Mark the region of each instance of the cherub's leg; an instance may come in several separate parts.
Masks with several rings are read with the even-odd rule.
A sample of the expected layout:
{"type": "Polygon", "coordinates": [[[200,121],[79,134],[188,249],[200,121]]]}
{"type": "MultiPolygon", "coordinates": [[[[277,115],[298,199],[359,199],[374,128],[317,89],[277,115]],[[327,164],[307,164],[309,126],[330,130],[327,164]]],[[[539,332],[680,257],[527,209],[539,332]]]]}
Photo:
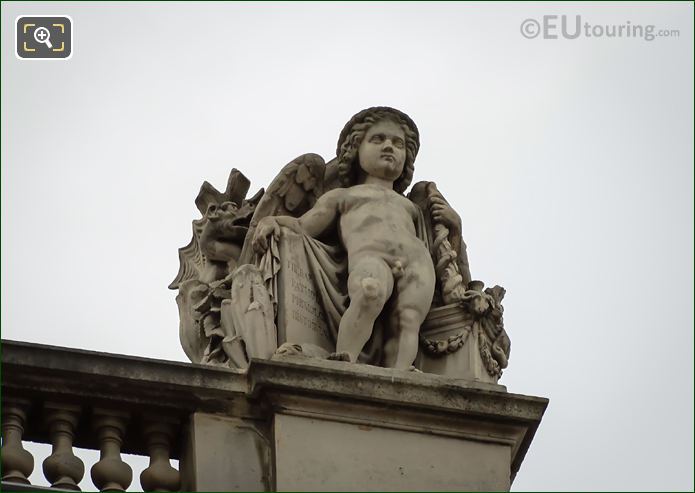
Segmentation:
{"type": "Polygon", "coordinates": [[[434,272],[424,268],[417,280],[408,280],[406,275],[399,279],[396,289],[391,316],[390,338],[386,340],[384,366],[400,369],[410,369],[417,355],[419,343],[419,334],[420,328],[430,309],[435,281],[434,272]]]}
{"type": "Polygon", "coordinates": [[[390,268],[382,259],[375,257],[364,257],[355,264],[348,277],[348,292],[350,299],[350,304],[340,322],[337,341],[336,353],[349,353],[350,361],[355,362],[372,333],[374,322],[382,310],[393,290],[393,278],[390,268]]]}
{"type": "MultiPolygon", "coordinates": [[[[386,336],[384,348],[383,366],[389,368],[394,368],[398,352],[399,338],[397,337],[400,325],[399,320],[398,311],[393,307],[397,306],[397,300],[393,300],[388,320],[388,325],[386,328],[385,326],[386,336]]],[[[397,292],[394,297],[394,298],[398,296],[397,292]]]]}
{"type": "Polygon", "coordinates": [[[398,316],[399,322],[398,333],[394,338],[397,343],[395,359],[392,364],[392,367],[398,369],[410,369],[417,355],[419,340],[419,333],[420,327],[427,313],[417,309],[401,307],[398,311],[398,316]]]}

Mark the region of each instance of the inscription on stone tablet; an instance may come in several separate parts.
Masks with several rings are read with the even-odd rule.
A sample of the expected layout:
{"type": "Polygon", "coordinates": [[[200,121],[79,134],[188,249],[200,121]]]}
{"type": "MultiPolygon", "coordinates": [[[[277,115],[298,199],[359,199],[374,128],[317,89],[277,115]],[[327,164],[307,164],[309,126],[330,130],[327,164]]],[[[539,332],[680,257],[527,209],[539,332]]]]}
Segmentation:
{"type": "Polygon", "coordinates": [[[331,339],[324,312],[321,306],[313,279],[303,251],[304,247],[302,238],[298,235],[285,230],[279,243],[281,264],[278,280],[278,330],[279,346],[285,342],[296,343],[311,343],[321,347],[330,352],[334,351],[334,344],[331,339]]]}

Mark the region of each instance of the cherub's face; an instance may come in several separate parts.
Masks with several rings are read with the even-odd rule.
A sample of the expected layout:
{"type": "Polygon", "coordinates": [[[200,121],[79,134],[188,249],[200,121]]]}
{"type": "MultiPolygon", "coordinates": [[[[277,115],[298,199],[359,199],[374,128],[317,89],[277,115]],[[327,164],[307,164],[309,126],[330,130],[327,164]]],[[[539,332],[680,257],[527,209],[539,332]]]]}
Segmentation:
{"type": "Polygon", "coordinates": [[[405,135],[400,125],[390,120],[382,120],[371,126],[367,131],[358,150],[359,163],[364,172],[372,176],[394,181],[399,178],[403,170],[406,156],[405,135]]]}

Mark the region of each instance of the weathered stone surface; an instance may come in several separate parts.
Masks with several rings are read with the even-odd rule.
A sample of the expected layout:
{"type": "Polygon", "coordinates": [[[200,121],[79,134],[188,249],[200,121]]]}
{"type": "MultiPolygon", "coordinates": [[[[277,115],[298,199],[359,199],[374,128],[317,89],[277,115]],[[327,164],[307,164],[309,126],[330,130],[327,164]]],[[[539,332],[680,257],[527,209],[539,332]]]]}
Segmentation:
{"type": "Polygon", "coordinates": [[[432,311],[423,325],[421,336],[422,343],[415,362],[415,367],[427,373],[449,376],[454,376],[466,380],[491,383],[495,383],[499,380],[497,375],[490,375],[481,357],[481,340],[483,336],[479,323],[468,313],[461,309],[460,305],[456,304],[438,308],[432,311]]]}
{"type": "MultiPolygon", "coordinates": [[[[249,402],[245,397],[247,382],[245,374],[237,370],[59,347],[2,340],[2,388],[3,402],[12,395],[23,396],[35,405],[48,401],[82,405],[85,410],[96,405],[131,410],[138,420],[146,414],[178,419],[182,425],[192,411],[227,413],[246,416],[254,412],[248,409],[249,402]]],[[[124,442],[122,452],[147,455],[147,446],[142,433],[136,433],[124,442]]],[[[77,432],[74,443],[76,447],[98,449],[98,441],[88,428],[77,432]]],[[[25,440],[51,443],[43,423],[38,422],[27,429],[25,440]]],[[[177,459],[180,453],[179,441],[173,441],[171,457],[177,459]]]]}
{"type": "Polygon", "coordinates": [[[401,194],[411,183],[415,158],[419,148],[419,134],[414,122],[400,111],[390,108],[372,108],[359,113],[349,122],[339,140],[338,157],[341,186],[319,196],[314,207],[300,217],[284,216],[268,216],[261,219],[254,234],[253,245],[258,252],[268,251],[268,236],[278,236],[281,225],[303,236],[319,239],[338,231],[336,239],[347,255],[347,293],[351,301],[340,316],[335,348],[336,358],[356,362],[373,333],[376,320],[383,312],[384,342],[376,340],[376,344],[383,345],[381,362],[384,366],[408,369],[417,355],[419,329],[429,310],[434,292],[436,279],[427,239],[422,210],[401,194]]]}
{"type": "Polygon", "coordinates": [[[484,491],[508,489],[521,463],[547,405],[546,399],[507,393],[503,386],[450,379],[432,375],[330,361],[308,360],[299,363],[291,359],[276,361],[253,360],[249,369],[249,391],[251,396],[268,401],[273,409],[274,452],[277,490],[445,490],[484,491]]]}
{"type": "MultiPolygon", "coordinates": [[[[270,358],[278,347],[278,338],[274,318],[273,306],[268,292],[265,287],[261,273],[254,265],[246,264],[236,269],[232,275],[231,299],[222,301],[221,313],[222,324],[226,337],[223,344],[230,338],[229,343],[233,345],[233,340],[240,337],[243,341],[247,360],[253,358],[270,358]]],[[[232,363],[242,359],[242,354],[236,355],[234,350],[228,350],[225,345],[225,349],[232,363]]],[[[241,345],[234,348],[239,350],[241,345]]],[[[247,364],[245,360],[243,367],[247,364]]]]}
{"type": "MultiPolygon", "coordinates": [[[[47,402],[70,403],[84,410],[75,429],[75,447],[96,448],[100,445],[93,432],[94,417],[107,414],[129,417],[118,440],[123,440],[121,452],[145,455],[152,451],[151,424],[155,415],[168,424],[172,434],[170,457],[178,460],[184,490],[235,491],[345,489],[346,471],[352,470],[364,487],[372,490],[399,489],[448,489],[469,490],[506,489],[521,464],[548,403],[546,399],[509,393],[500,385],[345,362],[276,356],[273,360],[252,360],[247,372],[8,341],[3,341],[2,380],[3,404],[20,398],[31,408],[42,409],[47,402]],[[415,461],[413,450],[422,449],[422,462],[415,461]],[[332,454],[325,453],[330,446],[336,449],[332,454]]],[[[23,439],[47,443],[51,440],[40,413],[28,414],[23,439]]],[[[167,454],[162,453],[156,464],[165,464],[167,454]]]]}
{"type": "Polygon", "coordinates": [[[233,170],[224,194],[205,182],[196,201],[203,217],[194,222],[192,243],[180,250],[181,269],[171,288],[179,290],[180,337],[187,355],[196,363],[245,368],[252,357],[272,358],[272,350],[282,346],[282,354],[329,354],[329,358],[408,370],[415,361],[419,350],[425,349],[415,364],[422,370],[496,383],[509,359],[510,343],[503,326],[501,300],[505,291],[497,286],[482,293],[482,284],[471,279],[460,218],[432,182],[417,182],[407,195],[420,145],[418,128],[408,115],[391,107],[372,107],[359,112],[350,119],[339,136],[335,158],[328,162],[314,153],[302,154],[283,167],[266,191],[245,199],[250,183],[240,172],[233,170]],[[461,334],[451,334],[444,341],[421,338],[421,328],[436,317],[436,310],[455,305],[475,319],[477,333],[464,352],[440,351],[439,345],[463,347],[466,343],[461,334]],[[253,291],[236,286],[249,278],[232,274],[239,265],[259,274],[266,286],[256,281],[253,291]],[[271,300],[276,312],[269,313],[271,300]]]}
{"type": "Polygon", "coordinates": [[[510,485],[509,460],[511,447],[507,444],[475,441],[415,431],[388,428],[381,423],[371,423],[367,421],[363,424],[282,414],[275,416],[274,430],[276,458],[277,491],[507,491],[510,485]]]}
{"type": "Polygon", "coordinates": [[[54,488],[73,490],[79,490],[79,484],[83,477],[85,469],[82,460],[74,455],[72,448],[76,427],[81,411],[80,406],[73,406],[57,403],[45,402],[44,406],[45,422],[49,431],[52,447],[52,453],[43,461],[43,469],[44,475],[54,488]]]}
{"type": "Polygon", "coordinates": [[[279,245],[281,262],[278,277],[278,341],[279,345],[286,343],[298,344],[307,343],[323,348],[330,353],[335,350],[335,342],[330,334],[327,320],[320,301],[319,293],[305,255],[303,255],[304,246],[301,236],[286,230],[279,245]]]}
{"type": "Polygon", "coordinates": [[[272,449],[268,439],[259,429],[259,425],[244,419],[195,412],[191,417],[185,440],[183,461],[186,467],[185,482],[182,490],[199,491],[269,491],[271,484],[271,473],[272,469],[271,456],[272,449]]]}
{"type": "Polygon", "coordinates": [[[140,482],[144,491],[179,491],[181,486],[180,473],[172,466],[170,461],[172,440],[179,439],[175,434],[178,429],[178,424],[174,419],[168,422],[165,416],[146,416],[144,422],[143,431],[150,458],[149,466],[140,473],[140,482]]]}
{"type": "Polygon", "coordinates": [[[509,393],[503,385],[449,378],[423,373],[390,369],[365,365],[356,365],[346,362],[313,359],[275,358],[270,361],[252,360],[248,373],[249,397],[257,398],[269,389],[279,389],[290,388],[299,393],[328,395],[341,398],[355,396],[360,399],[405,407],[423,408],[456,413],[469,413],[491,417],[502,417],[525,422],[539,421],[548,403],[548,399],[509,393]]]}
{"type": "Polygon", "coordinates": [[[2,480],[13,483],[22,484],[29,484],[28,478],[32,473],[34,466],[34,457],[23,448],[22,442],[26,437],[26,424],[28,411],[31,407],[31,401],[3,394],[2,419],[2,480]]]}

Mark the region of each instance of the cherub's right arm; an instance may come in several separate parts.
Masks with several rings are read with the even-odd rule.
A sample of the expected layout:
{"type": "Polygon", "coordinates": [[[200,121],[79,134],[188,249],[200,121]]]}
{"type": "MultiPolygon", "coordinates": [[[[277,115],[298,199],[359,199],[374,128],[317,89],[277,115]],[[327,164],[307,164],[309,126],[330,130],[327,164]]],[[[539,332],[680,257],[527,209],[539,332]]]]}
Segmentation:
{"type": "Polygon", "coordinates": [[[298,219],[298,223],[302,231],[310,236],[317,238],[334,226],[338,217],[339,203],[343,189],[334,189],[322,195],[311,209],[298,219]]]}
{"type": "Polygon", "coordinates": [[[253,241],[253,246],[256,252],[261,253],[267,249],[267,237],[271,234],[279,238],[279,226],[283,226],[299,234],[305,234],[317,238],[334,226],[339,214],[338,209],[339,201],[342,196],[342,189],[334,189],[322,195],[311,209],[299,218],[288,216],[268,216],[260,221],[256,230],[253,241]]]}

